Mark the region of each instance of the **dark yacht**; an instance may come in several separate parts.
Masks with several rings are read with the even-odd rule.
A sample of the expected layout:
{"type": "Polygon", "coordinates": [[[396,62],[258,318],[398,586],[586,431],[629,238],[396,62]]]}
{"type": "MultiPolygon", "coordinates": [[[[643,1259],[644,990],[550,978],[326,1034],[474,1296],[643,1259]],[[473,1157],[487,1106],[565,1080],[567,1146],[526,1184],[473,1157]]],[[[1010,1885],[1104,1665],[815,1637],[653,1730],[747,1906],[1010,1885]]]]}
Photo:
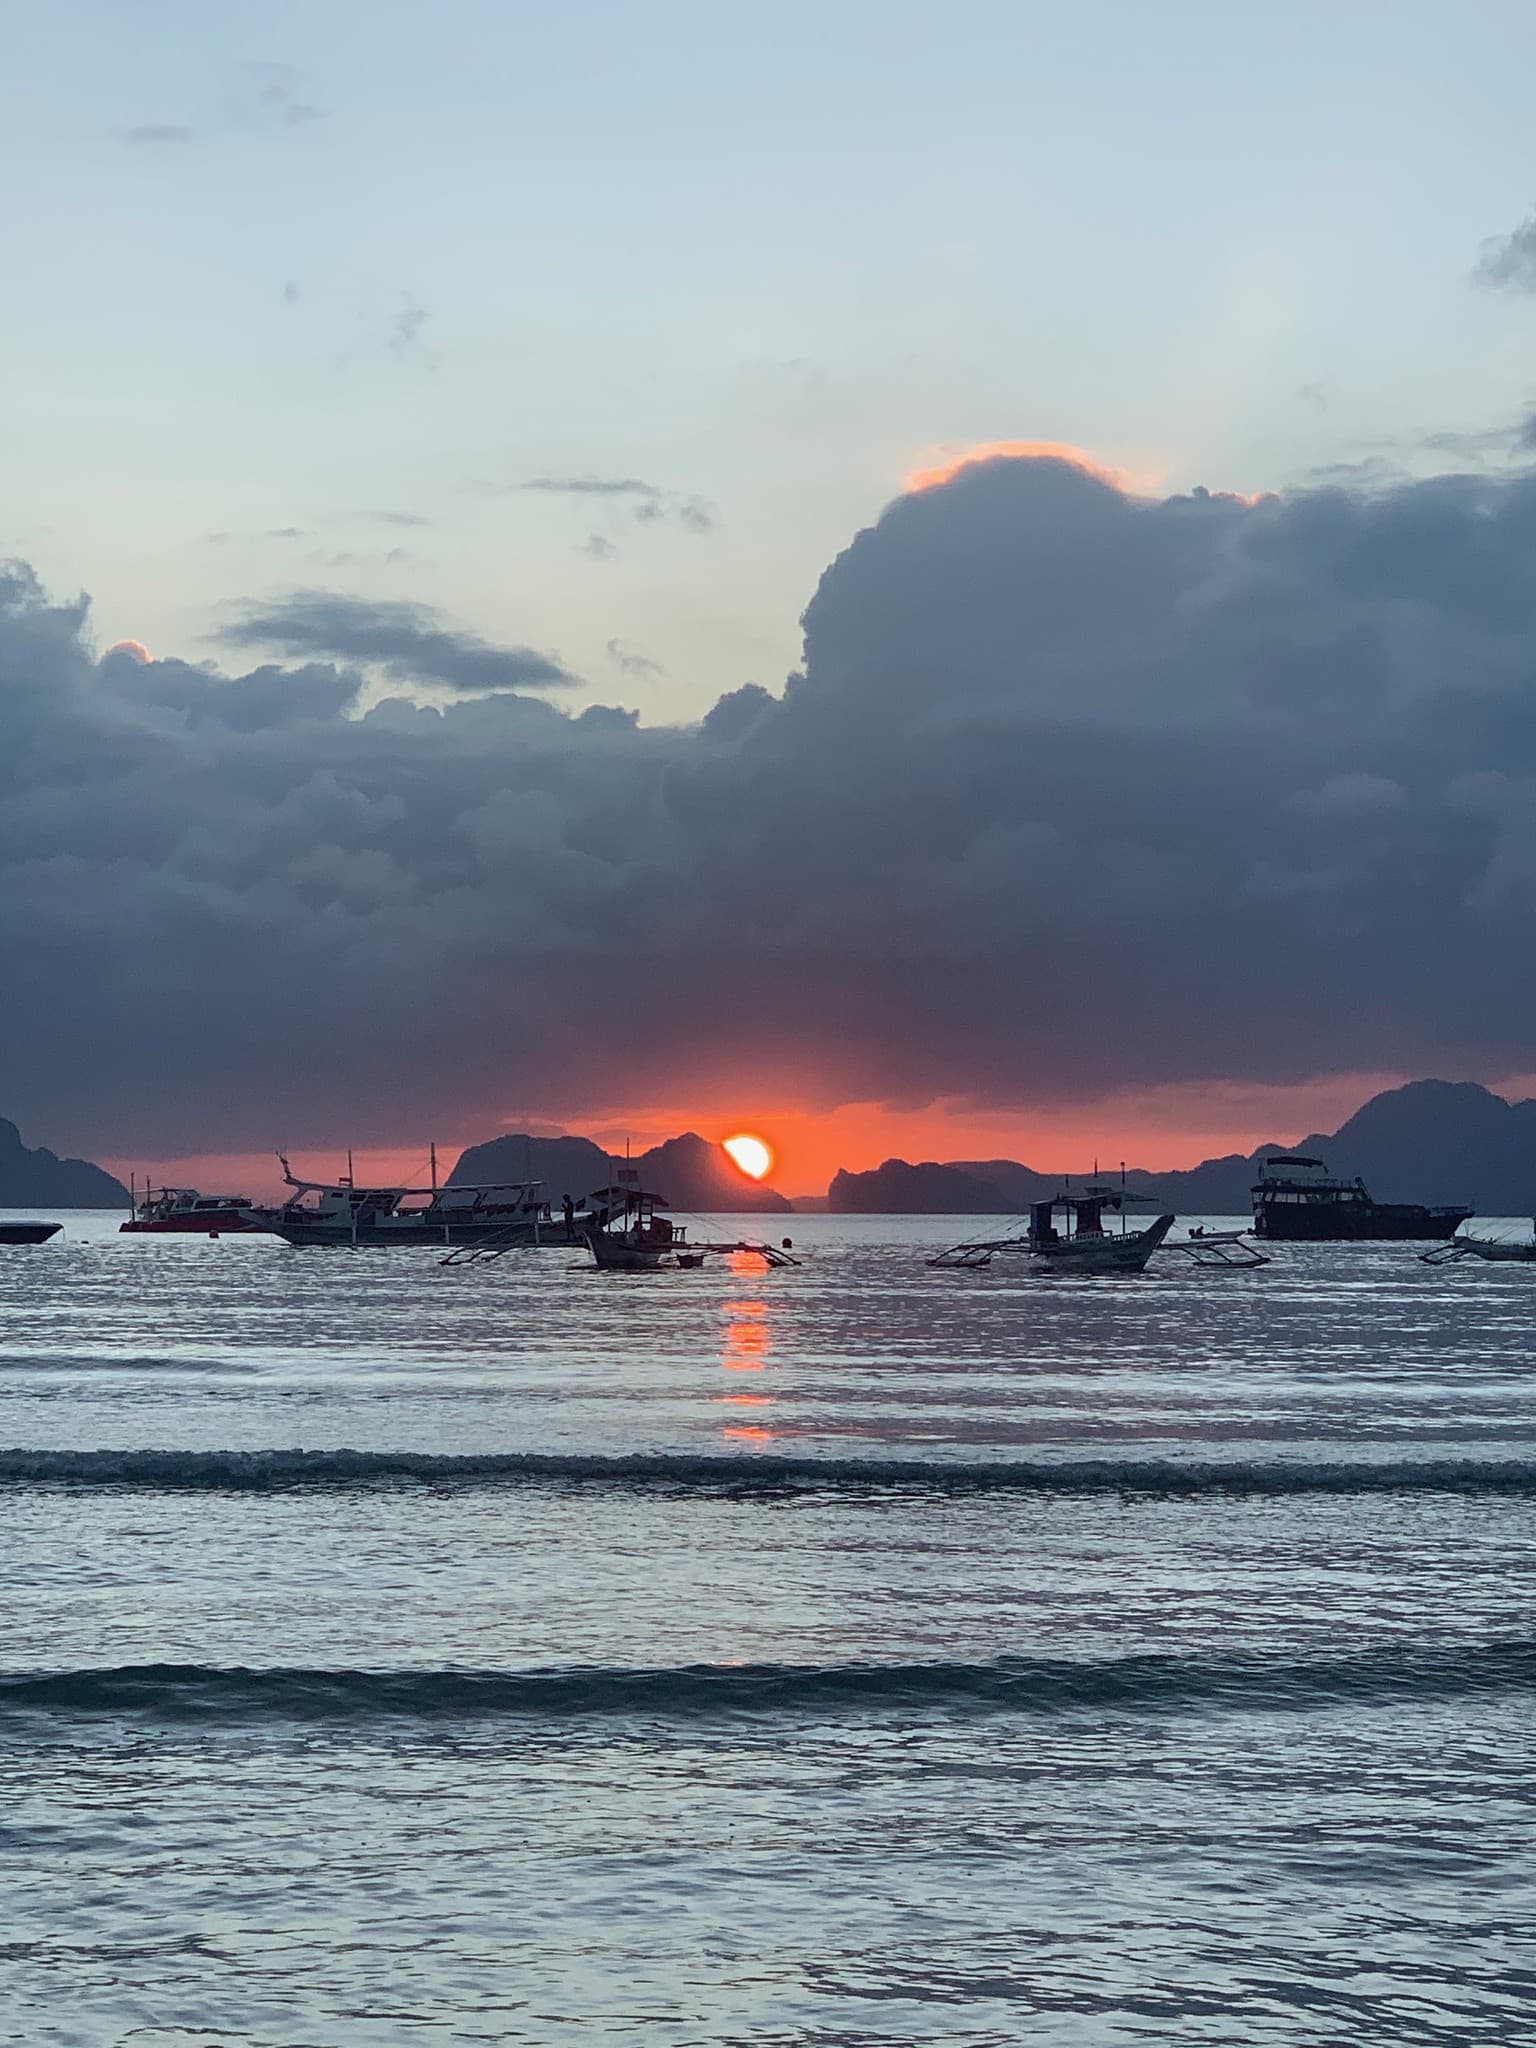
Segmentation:
{"type": "Polygon", "coordinates": [[[1441,1241],[1452,1237],[1460,1223],[1473,1213],[1471,1205],[1426,1205],[1375,1201],[1360,1177],[1347,1180],[1329,1177],[1323,1161],[1302,1155],[1276,1155],[1265,1159],[1260,1178],[1253,1188],[1255,1236],[1292,1241],[1407,1240],[1441,1241]]]}

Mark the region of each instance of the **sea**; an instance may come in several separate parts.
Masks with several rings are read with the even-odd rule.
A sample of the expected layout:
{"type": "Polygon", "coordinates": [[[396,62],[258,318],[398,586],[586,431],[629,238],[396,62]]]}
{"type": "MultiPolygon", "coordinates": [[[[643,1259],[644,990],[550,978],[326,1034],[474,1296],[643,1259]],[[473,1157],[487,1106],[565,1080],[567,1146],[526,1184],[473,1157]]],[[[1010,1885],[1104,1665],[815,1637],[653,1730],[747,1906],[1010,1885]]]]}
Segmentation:
{"type": "MultiPolygon", "coordinates": [[[[349,2048],[498,2043],[770,2048],[1415,2044],[1529,2043],[1536,2014],[1536,1266],[1425,1265],[1413,1245],[1281,1246],[1262,1270],[1212,1274],[1164,1254],[1142,1280],[939,1271],[925,1263],[967,1219],[779,1217],[804,1263],[776,1272],[741,1254],[687,1274],[599,1275],[569,1250],[445,1267],[433,1250],[294,1250],[274,1239],[121,1237],[115,1215],[71,1214],[53,1245],[1,1251],[0,2042],[64,2048],[349,2048]]],[[[763,1231],[766,1219],[711,1219],[711,1236],[763,1231]]]]}

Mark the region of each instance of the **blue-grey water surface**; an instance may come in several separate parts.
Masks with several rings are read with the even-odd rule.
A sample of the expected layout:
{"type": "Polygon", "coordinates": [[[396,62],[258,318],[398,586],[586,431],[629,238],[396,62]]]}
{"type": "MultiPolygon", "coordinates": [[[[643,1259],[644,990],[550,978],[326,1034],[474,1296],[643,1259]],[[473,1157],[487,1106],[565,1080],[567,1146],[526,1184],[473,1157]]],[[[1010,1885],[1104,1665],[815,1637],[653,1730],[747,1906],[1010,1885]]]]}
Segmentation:
{"type": "Polygon", "coordinates": [[[0,1250],[0,1489],[6,1520],[0,1700],[0,2043],[222,2048],[501,2042],[845,2048],[855,2045],[1524,2043],[1536,2028],[1536,1392],[1536,1267],[1425,1267],[1410,1246],[1282,1248],[1262,1272],[1211,1277],[1167,1260],[1141,1282],[941,1272],[922,1261],[965,1227],[954,1219],[788,1219],[806,1265],[639,1277],[590,1273],[567,1251],[444,1269],[433,1252],[296,1252],[272,1240],[119,1238],[113,1217],[73,1216],[52,1246],[0,1250]]]}

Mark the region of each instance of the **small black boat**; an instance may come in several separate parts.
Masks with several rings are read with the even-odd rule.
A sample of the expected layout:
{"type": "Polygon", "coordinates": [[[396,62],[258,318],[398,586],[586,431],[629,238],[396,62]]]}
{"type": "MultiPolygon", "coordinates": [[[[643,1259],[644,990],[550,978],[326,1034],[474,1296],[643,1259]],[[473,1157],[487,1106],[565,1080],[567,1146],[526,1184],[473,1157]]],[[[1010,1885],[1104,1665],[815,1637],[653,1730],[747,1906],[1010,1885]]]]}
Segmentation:
{"type": "Polygon", "coordinates": [[[33,1245],[45,1242],[57,1234],[63,1228],[59,1223],[46,1221],[12,1221],[0,1220],[0,1244],[23,1245],[33,1245]]]}

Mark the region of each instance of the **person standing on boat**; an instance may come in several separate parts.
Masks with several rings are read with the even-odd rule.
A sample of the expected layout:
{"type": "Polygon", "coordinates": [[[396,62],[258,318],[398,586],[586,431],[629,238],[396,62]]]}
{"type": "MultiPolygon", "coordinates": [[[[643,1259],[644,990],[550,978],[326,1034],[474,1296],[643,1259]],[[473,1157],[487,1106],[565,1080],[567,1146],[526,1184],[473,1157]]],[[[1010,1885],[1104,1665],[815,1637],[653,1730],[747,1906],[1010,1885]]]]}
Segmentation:
{"type": "Polygon", "coordinates": [[[562,1198],[563,1213],[565,1229],[568,1237],[573,1236],[574,1210],[574,1205],[572,1197],[567,1191],[562,1198]]]}

